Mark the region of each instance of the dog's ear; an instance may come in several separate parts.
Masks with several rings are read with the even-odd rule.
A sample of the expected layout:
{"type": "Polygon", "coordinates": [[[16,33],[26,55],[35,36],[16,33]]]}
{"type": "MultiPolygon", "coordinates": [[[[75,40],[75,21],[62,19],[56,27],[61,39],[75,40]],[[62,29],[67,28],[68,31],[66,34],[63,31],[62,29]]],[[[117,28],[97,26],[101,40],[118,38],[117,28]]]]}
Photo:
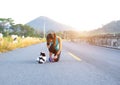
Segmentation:
{"type": "Polygon", "coordinates": [[[41,57],[42,56],[46,56],[45,53],[40,52],[41,57]]]}
{"type": "Polygon", "coordinates": [[[45,55],[46,57],[45,53],[42,53],[44,57],[45,55]]]}

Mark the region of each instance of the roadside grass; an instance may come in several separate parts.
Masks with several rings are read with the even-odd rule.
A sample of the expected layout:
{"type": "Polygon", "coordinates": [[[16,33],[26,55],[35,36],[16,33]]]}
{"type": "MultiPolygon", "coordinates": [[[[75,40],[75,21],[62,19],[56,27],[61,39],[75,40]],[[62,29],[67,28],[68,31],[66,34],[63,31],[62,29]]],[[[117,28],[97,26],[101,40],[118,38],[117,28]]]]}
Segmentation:
{"type": "Polygon", "coordinates": [[[45,39],[41,38],[42,39],[38,38],[28,37],[22,39],[21,37],[18,37],[17,41],[15,41],[10,37],[4,37],[0,42],[0,52],[5,52],[16,49],[17,48],[21,48],[35,44],[43,42],[45,42],[45,39]]]}

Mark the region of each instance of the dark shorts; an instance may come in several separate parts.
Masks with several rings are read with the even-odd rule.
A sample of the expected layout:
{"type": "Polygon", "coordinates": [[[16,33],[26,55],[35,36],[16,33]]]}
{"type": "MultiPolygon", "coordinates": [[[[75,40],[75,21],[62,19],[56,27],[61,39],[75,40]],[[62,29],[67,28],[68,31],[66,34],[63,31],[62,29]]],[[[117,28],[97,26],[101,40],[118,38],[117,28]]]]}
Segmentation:
{"type": "MultiPolygon", "coordinates": [[[[56,55],[58,51],[58,50],[55,49],[53,45],[51,45],[49,49],[50,52],[54,54],[55,57],[56,55]]],[[[58,54],[58,58],[54,60],[55,62],[59,61],[60,56],[61,52],[58,54]]]]}

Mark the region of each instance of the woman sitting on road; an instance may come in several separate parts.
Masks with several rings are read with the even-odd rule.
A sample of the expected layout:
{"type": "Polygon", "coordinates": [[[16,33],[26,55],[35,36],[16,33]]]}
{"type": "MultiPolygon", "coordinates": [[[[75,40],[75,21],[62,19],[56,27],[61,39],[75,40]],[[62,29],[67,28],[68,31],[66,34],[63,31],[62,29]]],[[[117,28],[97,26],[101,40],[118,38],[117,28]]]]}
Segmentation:
{"type": "Polygon", "coordinates": [[[49,61],[52,62],[58,62],[59,60],[62,48],[62,40],[58,35],[57,37],[55,33],[49,33],[46,38],[47,40],[47,47],[49,51],[49,61]],[[54,54],[54,56],[52,59],[52,55],[54,54]]]}

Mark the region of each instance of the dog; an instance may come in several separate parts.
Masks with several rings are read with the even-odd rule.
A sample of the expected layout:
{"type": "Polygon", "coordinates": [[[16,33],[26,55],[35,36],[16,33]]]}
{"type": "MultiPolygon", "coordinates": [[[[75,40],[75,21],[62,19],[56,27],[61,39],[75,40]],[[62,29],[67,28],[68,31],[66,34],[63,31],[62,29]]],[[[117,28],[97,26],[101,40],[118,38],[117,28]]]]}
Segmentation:
{"type": "Polygon", "coordinates": [[[40,55],[37,59],[37,62],[40,64],[42,64],[46,62],[46,57],[45,53],[41,52],[40,51],[40,55]]]}

